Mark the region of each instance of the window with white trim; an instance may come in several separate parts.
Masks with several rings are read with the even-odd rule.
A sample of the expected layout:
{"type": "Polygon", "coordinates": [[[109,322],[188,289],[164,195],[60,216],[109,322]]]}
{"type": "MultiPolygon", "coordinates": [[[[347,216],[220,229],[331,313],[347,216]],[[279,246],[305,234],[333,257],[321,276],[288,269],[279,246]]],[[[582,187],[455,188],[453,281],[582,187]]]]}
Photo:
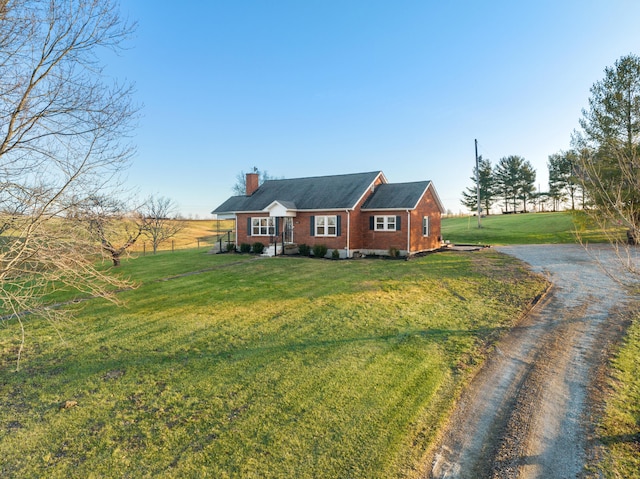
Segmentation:
{"type": "Polygon", "coordinates": [[[396,216],[375,216],[375,221],[374,223],[376,231],[396,231],[397,229],[396,220],[396,216]]]}
{"type": "Polygon", "coordinates": [[[275,217],[254,217],[252,220],[251,236],[275,236],[275,217]]]}
{"type": "Polygon", "coordinates": [[[429,229],[430,231],[429,224],[429,217],[424,215],[422,223],[423,235],[424,236],[429,236],[429,229]]]}
{"type": "Polygon", "coordinates": [[[336,216],[315,216],[315,236],[337,236],[337,221],[336,216]]]}

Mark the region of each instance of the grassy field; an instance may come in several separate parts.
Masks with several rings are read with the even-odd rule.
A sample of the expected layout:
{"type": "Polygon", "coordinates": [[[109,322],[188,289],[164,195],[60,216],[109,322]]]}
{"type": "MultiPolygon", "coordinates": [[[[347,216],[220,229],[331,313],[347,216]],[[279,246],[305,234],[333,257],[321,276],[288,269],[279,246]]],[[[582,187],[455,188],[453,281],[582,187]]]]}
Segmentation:
{"type": "MultiPolygon", "coordinates": [[[[445,239],[453,243],[505,245],[512,244],[545,244],[574,243],[578,238],[577,234],[586,242],[605,242],[604,236],[592,228],[588,227],[586,219],[582,213],[562,212],[536,213],[501,215],[494,215],[481,218],[481,229],[478,228],[477,217],[459,217],[443,218],[442,223],[442,234],[445,239]]],[[[623,230],[620,235],[625,235],[623,230]]]]}
{"type": "MultiPolygon", "coordinates": [[[[21,371],[14,372],[20,337],[15,322],[0,322],[0,476],[5,477],[355,477],[418,477],[418,466],[461,387],[482,360],[486,345],[515,320],[531,299],[546,286],[540,279],[530,277],[518,263],[489,251],[460,256],[446,252],[407,262],[385,260],[331,261],[296,258],[254,259],[250,256],[205,254],[207,242],[220,228],[212,221],[190,221],[176,241],[175,252],[131,257],[117,273],[131,280],[138,288],[121,294],[125,307],[96,300],[70,306],[76,316],[57,324],[26,316],[27,341],[21,371]],[[201,240],[201,249],[177,251],[201,240]]],[[[638,450],[640,387],[640,329],[635,321],[612,366],[612,393],[600,431],[608,452],[602,465],[606,477],[639,477],[638,450]]],[[[443,237],[457,243],[507,244],[574,241],[574,221],[570,213],[500,215],[484,218],[480,232],[475,218],[450,218],[443,221],[443,237]]],[[[577,226],[588,241],[600,241],[599,234],[577,226]]],[[[73,292],[60,291],[52,302],[73,297],[73,292]]]]}
{"type": "Polygon", "coordinates": [[[546,284],[541,278],[531,276],[518,262],[489,250],[468,255],[441,253],[409,261],[377,260],[336,261],[301,258],[256,259],[239,255],[209,255],[200,250],[189,250],[127,260],[118,272],[138,285],[137,289],[121,293],[125,308],[98,300],[72,305],[76,317],[58,325],[25,316],[27,336],[21,371],[15,372],[15,357],[20,339],[16,323],[3,321],[0,331],[0,458],[1,477],[66,477],[367,478],[417,477],[417,468],[460,389],[482,358],[488,343],[512,324],[546,284]]]}
{"type": "MultiPolygon", "coordinates": [[[[226,232],[234,228],[234,221],[230,220],[179,220],[178,223],[182,226],[182,230],[174,237],[160,244],[159,251],[168,251],[178,249],[199,248],[211,248],[215,243],[219,237],[226,237],[226,232]]],[[[152,252],[152,245],[149,239],[145,237],[142,237],[130,248],[130,252],[139,254],[144,252],[148,253],[152,252]]]]}
{"type": "Polygon", "coordinates": [[[605,414],[599,432],[601,440],[606,447],[607,453],[602,465],[602,470],[607,478],[640,478],[640,324],[640,317],[636,316],[635,320],[627,332],[627,336],[624,342],[613,361],[610,384],[612,389],[611,396],[607,403],[605,414]]]}

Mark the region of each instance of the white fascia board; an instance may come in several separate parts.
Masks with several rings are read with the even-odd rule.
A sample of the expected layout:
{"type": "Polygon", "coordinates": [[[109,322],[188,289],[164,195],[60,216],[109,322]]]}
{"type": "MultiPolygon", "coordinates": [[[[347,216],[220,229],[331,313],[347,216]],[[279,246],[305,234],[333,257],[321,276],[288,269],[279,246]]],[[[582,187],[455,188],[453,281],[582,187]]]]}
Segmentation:
{"type": "MultiPolygon", "coordinates": [[[[337,207],[335,208],[309,209],[296,209],[295,212],[298,213],[304,212],[305,213],[310,212],[308,213],[329,212],[343,212],[347,210],[352,211],[355,209],[352,207],[337,207]]],[[[240,211],[234,213],[236,214],[263,214],[267,212],[266,210],[256,210],[254,211],[240,211]]],[[[403,212],[407,208],[402,208],[403,212]]]]}
{"type": "Polygon", "coordinates": [[[334,208],[312,209],[301,209],[296,211],[301,212],[318,213],[325,212],[337,212],[352,211],[355,209],[351,207],[343,207],[341,208],[334,208]]]}
{"type": "Polygon", "coordinates": [[[360,211],[366,212],[381,211],[398,211],[403,212],[415,210],[415,207],[410,208],[404,207],[400,207],[396,208],[373,208],[361,209],[360,211]]]}
{"type": "Polygon", "coordinates": [[[432,181],[430,181],[428,186],[425,192],[425,194],[427,190],[431,188],[432,190],[433,195],[437,205],[439,207],[441,214],[445,214],[446,212],[445,208],[444,207],[434,186],[432,181]]]}

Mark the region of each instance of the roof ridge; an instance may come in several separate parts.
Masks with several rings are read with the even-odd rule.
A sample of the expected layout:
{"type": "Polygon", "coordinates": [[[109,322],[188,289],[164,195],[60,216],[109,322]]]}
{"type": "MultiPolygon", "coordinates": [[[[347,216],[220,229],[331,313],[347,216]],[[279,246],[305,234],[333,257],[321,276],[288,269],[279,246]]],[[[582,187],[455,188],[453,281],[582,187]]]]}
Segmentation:
{"type": "Polygon", "coordinates": [[[427,183],[431,183],[431,180],[417,180],[419,181],[401,182],[386,183],[384,184],[378,185],[378,187],[383,185],[386,187],[397,185],[419,184],[427,183]]]}
{"type": "Polygon", "coordinates": [[[330,178],[345,177],[350,176],[365,175],[376,174],[377,175],[383,172],[380,170],[374,170],[370,171],[353,173],[335,174],[331,175],[322,175],[290,178],[272,179],[267,180],[263,183],[269,182],[282,181],[290,181],[311,179],[330,178]]]}

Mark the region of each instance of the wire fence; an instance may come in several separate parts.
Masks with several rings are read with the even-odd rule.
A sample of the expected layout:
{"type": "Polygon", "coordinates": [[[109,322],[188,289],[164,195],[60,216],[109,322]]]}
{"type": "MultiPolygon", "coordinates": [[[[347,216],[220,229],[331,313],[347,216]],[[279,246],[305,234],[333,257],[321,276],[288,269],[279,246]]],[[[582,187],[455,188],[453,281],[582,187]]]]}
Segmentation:
{"type": "MultiPolygon", "coordinates": [[[[222,241],[223,248],[228,243],[227,236],[225,233],[225,235],[197,238],[194,240],[189,242],[179,241],[173,239],[160,243],[157,248],[156,252],[173,252],[177,250],[192,249],[212,249],[220,246],[220,241],[222,241]]],[[[153,243],[148,240],[143,241],[139,241],[132,247],[128,250],[132,253],[145,255],[154,253],[153,248],[153,243]]],[[[231,241],[232,243],[235,236],[235,231],[231,232],[231,241]]]]}
{"type": "MultiPolygon", "coordinates": [[[[204,222],[205,221],[185,221],[185,227],[173,237],[158,244],[157,252],[173,252],[178,250],[191,249],[213,249],[221,246],[225,247],[228,241],[233,242],[235,238],[235,225],[233,221],[225,220],[204,222]]],[[[142,255],[153,254],[153,242],[148,238],[143,236],[132,246],[127,250],[131,253],[142,255]]]]}

